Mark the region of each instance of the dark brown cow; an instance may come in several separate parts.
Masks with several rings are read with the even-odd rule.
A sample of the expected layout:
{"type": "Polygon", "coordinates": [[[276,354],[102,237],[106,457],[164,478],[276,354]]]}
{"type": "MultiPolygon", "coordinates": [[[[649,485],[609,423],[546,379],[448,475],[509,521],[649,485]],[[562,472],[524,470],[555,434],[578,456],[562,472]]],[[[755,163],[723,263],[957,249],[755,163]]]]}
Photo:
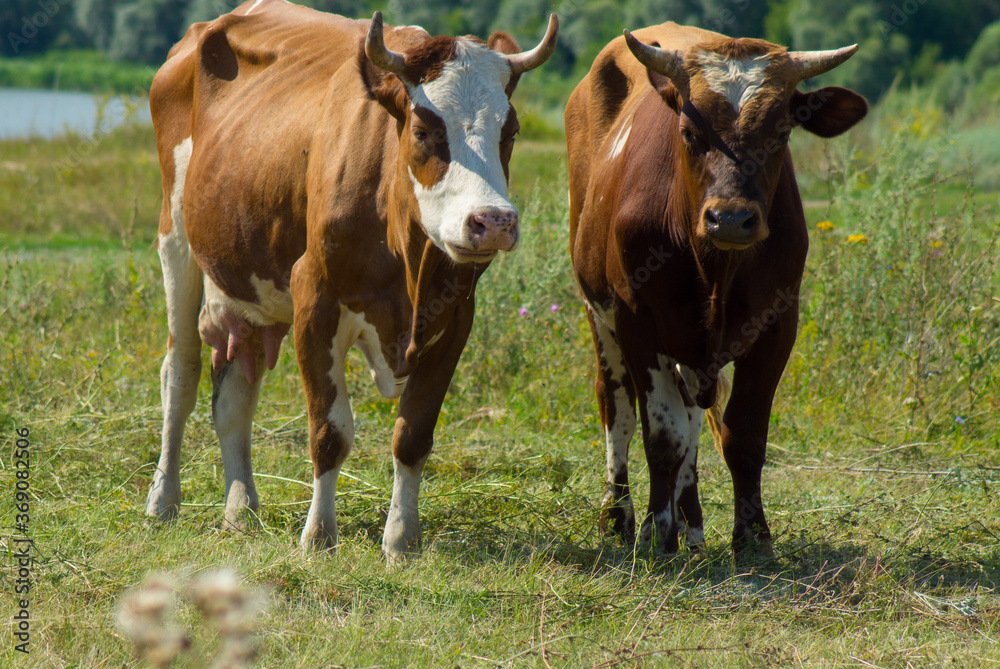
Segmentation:
{"type": "Polygon", "coordinates": [[[787,143],[793,125],[828,138],[844,132],[867,114],[867,102],[852,91],[832,87],[803,94],[795,86],[842,63],[856,51],[856,46],[829,52],[793,52],[761,40],[732,38],[667,22],[614,40],[603,50],[570,99],[565,115],[569,162],[571,245],[573,264],[587,308],[598,358],[597,397],[606,437],[608,489],[600,522],[630,542],[636,533],[627,472],[628,445],[636,427],[635,406],[638,399],[644,447],[651,478],[648,510],[639,537],[664,552],[676,552],[680,533],[691,548],[703,545],[703,520],[697,492],[697,443],[704,412],[716,404],[720,368],[735,362],[731,397],[723,415],[717,406],[709,421],[733,479],[735,501],[734,548],[755,545],[766,555],[772,548],[761,500],[761,478],[772,398],[795,339],[799,286],[807,250],[807,231],[787,143]]]}
{"type": "Polygon", "coordinates": [[[475,38],[431,37],[419,27],[384,28],[378,12],[372,21],[346,19],[275,0],[255,0],[214,21],[192,26],[154,79],[150,101],[160,155],[164,200],[158,237],[168,308],[168,351],[161,372],[164,421],[161,457],[146,501],[148,515],[175,516],[180,506],[180,449],[184,425],[195,403],[202,341],[212,346],[213,417],[224,460],[227,527],[242,527],[259,507],[250,464],[251,423],[260,389],[262,364],[273,369],[282,339],[294,321],[295,347],[307,399],[314,493],[300,543],[306,548],[329,548],[338,543],[335,496],[338,473],[354,442],[354,423],[344,377],[345,355],[356,344],[368,359],[376,385],[386,397],[401,397],[392,444],[396,477],[382,547],[392,557],[419,550],[418,490],[440,407],[474,319],[474,285],[498,250],[511,251],[518,242],[518,212],[506,197],[508,163],[519,123],[509,98],[521,74],[545,62],[555,47],[557,23],[553,15],[544,40],[524,54],[506,33],[496,33],[485,43],[475,38]]]}

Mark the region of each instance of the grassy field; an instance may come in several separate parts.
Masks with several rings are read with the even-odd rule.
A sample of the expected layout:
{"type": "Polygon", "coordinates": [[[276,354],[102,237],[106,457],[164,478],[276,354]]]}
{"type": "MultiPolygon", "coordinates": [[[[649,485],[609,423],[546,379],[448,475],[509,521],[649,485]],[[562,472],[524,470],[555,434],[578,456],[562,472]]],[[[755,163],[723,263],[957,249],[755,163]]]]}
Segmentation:
{"type": "MultiPolygon", "coordinates": [[[[523,246],[493,265],[480,286],[477,324],[442,412],[420,499],[425,548],[422,558],[390,568],[378,549],[393,477],[389,441],[395,405],[380,398],[359,355],[349,362],[358,443],[338,482],[342,547],[333,556],[301,555],[296,546],[311,496],[305,408],[290,341],[267,379],[255,423],[255,454],[264,528],[251,536],[221,533],[223,473],[211,423],[207,377],[188,428],[182,477],[185,503],[179,521],[164,526],[143,516],[143,504],[160,444],[159,371],[166,335],[160,271],[154,245],[160,195],[153,138],[149,128],[125,128],[88,143],[79,138],[0,143],[0,515],[6,552],[14,554],[15,429],[31,430],[30,529],[35,548],[30,656],[14,651],[13,591],[18,573],[12,558],[0,570],[5,602],[0,665],[20,667],[142,667],[115,622],[117,604],[151,572],[168,572],[179,583],[222,566],[232,567],[258,595],[260,667],[648,667],[979,667],[1000,664],[1000,424],[1000,339],[997,194],[975,187],[982,166],[963,162],[948,119],[902,100],[879,111],[850,137],[823,143],[800,135],[792,140],[813,232],[799,340],[776,400],[763,486],[777,557],[766,561],[735,560],[729,548],[732,487],[724,465],[704,434],[700,471],[708,549],[663,560],[624,548],[597,534],[604,444],[593,398],[593,353],[568,263],[564,148],[526,139],[516,147],[512,189],[524,216],[523,246]]],[[[183,598],[175,614],[194,641],[177,666],[206,667],[222,638],[183,598]]],[[[637,444],[632,459],[637,501],[645,496],[644,460],[637,444]]]]}

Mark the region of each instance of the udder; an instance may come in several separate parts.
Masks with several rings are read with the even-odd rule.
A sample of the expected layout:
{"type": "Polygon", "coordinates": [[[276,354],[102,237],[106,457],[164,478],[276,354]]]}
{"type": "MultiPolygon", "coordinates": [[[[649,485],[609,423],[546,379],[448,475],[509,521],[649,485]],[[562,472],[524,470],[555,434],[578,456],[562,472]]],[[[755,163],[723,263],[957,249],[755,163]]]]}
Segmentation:
{"type": "Polygon", "coordinates": [[[269,370],[275,367],[282,341],[290,329],[290,323],[280,322],[261,324],[236,300],[222,296],[216,291],[206,290],[206,301],[199,318],[199,330],[202,340],[212,348],[212,368],[217,374],[226,362],[238,360],[249,383],[256,383],[259,361],[262,356],[269,370]]]}

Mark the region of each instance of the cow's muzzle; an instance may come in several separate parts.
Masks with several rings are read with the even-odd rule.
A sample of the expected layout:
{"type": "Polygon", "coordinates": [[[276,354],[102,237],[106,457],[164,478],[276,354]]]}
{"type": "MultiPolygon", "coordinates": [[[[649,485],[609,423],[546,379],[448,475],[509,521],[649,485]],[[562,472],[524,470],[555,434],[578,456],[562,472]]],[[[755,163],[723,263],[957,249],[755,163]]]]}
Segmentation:
{"type": "Polygon", "coordinates": [[[451,249],[457,260],[464,261],[482,261],[490,259],[499,251],[512,251],[519,241],[519,215],[516,209],[496,206],[488,206],[472,212],[465,221],[467,245],[463,248],[450,244],[451,249]]]}
{"type": "Polygon", "coordinates": [[[737,250],[744,249],[766,238],[769,231],[760,207],[756,203],[748,201],[731,203],[720,201],[706,203],[702,211],[699,231],[721,250],[737,250]]]}

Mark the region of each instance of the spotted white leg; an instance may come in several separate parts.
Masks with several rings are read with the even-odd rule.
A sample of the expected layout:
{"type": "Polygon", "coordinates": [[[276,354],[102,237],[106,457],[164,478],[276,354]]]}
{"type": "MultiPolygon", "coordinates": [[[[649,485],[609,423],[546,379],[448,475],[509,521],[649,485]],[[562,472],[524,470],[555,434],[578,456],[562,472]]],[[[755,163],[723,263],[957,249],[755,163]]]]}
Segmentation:
{"type": "Polygon", "coordinates": [[[423,469],[427,458],[425,457],[413,465],[407,465],[394,457],[394,476],[393,491],[384,533],[382,548],[390,561],[395,561],[420,552],[421,546],[421,534],[418,507],[420,483],[423,469]]]}
{"type": "Polygon", "coordinates": [[[601,527],[603,531],[612,531],[628,543],[634,542],[635,530],[634,509],[629,487],[628,470],[629,444],[636,430],[635,395],[618,342],[604,319],[605,315],[591,307],[588,313],[598,352],[598,374],[595,386],[605,435],[607,490],[602,501],[601,527]]]}
{"type": "MultiPolygon", "coordinates": [[[[245,530],[257,524],[258,498],[254,483],[251,462],[251,439],[252,421],[259,396],[262,374],[257,376],[254,384],[248,382],[240,361],[236,360],[224,364],[217,374],[213,371],[213,387],[212,410],[214,423],[221,449],[225,480],[225,529],[239,531],[245,530]]],[[[258,363],[258,369],[264,366],[258,363]]]]}
{"type": "Polygon", "coordinates": [[[644,413],[644,445],[650,473],[650,495],[649,510],[641,530],[640,539],[644,542],[651,542],[658,552],[673,553],[678,549],[677,477],[683,466],[690,439],[691,420],[683,396],[674,378],[675,361],[661,354],[657,354],[657,365],[648,369],[650,380],[649,390],[640,396],[641,409],[644,413]]]}
{"type": "Polygon", "coordinates": [[[174,149],[175,172],[171,198],[161,214],[161,229],[168,231],[160,235],[158,249],[161,261],[165,291],[169,334],[166,353],[161,369],[161,400],[163,412],[163,422],[160,458],[147,496],[146,514],[164,519],[174,518],[179,510],[181,500],[180,481],[180,456],[185,424],[195,405],[201,370],[201,341],[198,331],[198,317],[203,291],[203,276],[191,253],[185,231],[182,212],[182,200],[185,176],[192,148],[189,137],[174,149]]]}
{"type": "Polygon", "coordinates": [[[698,443],[705,411],[694,404],[693,399],[698,394],[699,386],[697,375],[690,369],[678,365],[675,379],[685,403],[689,424],[688,439],[677,477],[675,493],[677,516],[678,534],[684,536],[687,547],[693,550],[700,550],[704,545],[703,517],[699,498],[697,465],[698,443]]]}

